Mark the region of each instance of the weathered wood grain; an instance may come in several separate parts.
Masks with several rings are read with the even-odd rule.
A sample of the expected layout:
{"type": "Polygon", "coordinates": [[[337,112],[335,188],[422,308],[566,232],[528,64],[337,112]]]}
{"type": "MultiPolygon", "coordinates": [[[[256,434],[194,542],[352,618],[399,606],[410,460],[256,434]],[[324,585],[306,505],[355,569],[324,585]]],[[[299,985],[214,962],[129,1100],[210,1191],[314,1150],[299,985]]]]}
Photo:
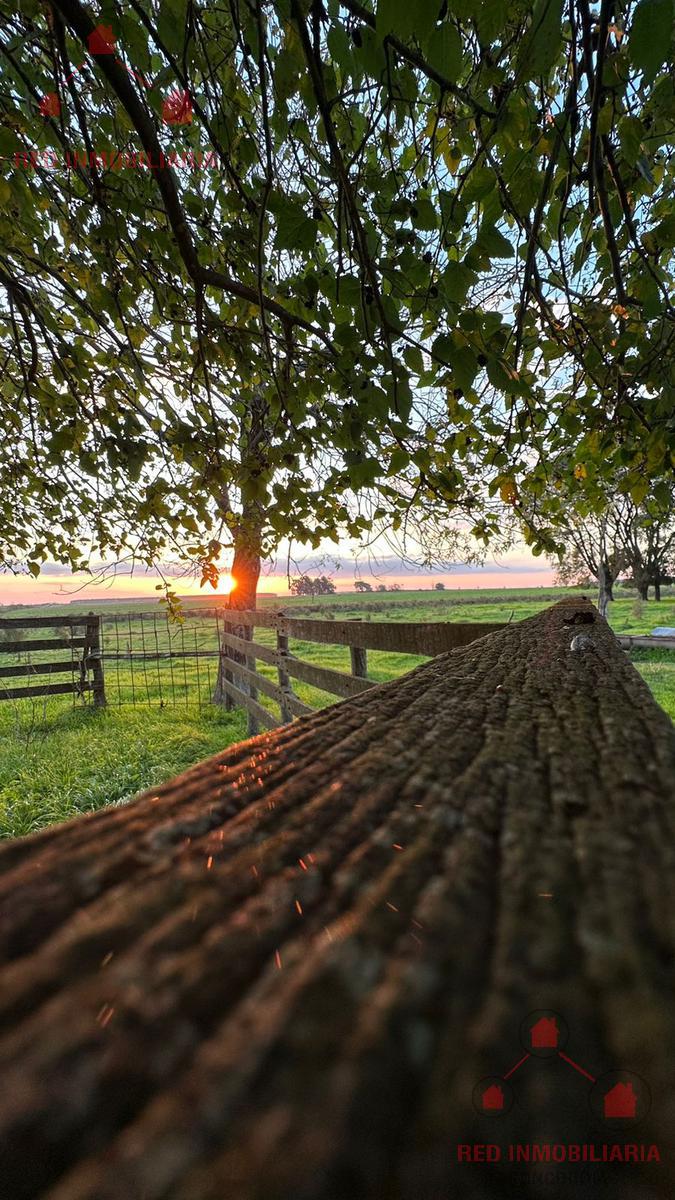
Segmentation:
{"type": "Polygon", "coordinates": [[[37,628],[58,628],[67,626],[74,627],[86,626],[90,619],[90,615],[84,614],[77,616],[68,616],[58,615],[38,617],[0,617],[0,629],[20,628],[24,629],[37,628]]]}
{"type": "Polygon", "coordinates": [[[273,665],[277,665],[277,660],[276,651],[271,647],[227,633],[221,633],[220,637],[221,643],[241,653],[245,653],[248,655],[269,663],[273,665]]]}
{"type": "Polygon", "coordinates": [[[12,1200],[463,1200],[670,1199],[674,1194],[675,1064],[675,734],[604,622],[579,601],[565,604],[426,663],[403,678],[228,750],[133,802],[0,847],[0,1190],[12,1200]],[[518,1101],[506,1117],[487,1119],[472,1108],[472,1089],[487,1074],[504,1076],[522,1056],[518,1029],[529,1012],[555,1009],[569,1025],[568,1056],[597,1078],[613,1067],[629,1068],[649,1082],[653,1106],[640,1127],[613,1134],[593,1120],[587,1104],[589,1081],[563,1059],[525,1061],[510,1079],[518,1101]],[[553,1167],[553,1183],[500,1164],[457,1162],[457,1143],[615,1143],[658,1143],[662,1163],[553,1167]]]}
{"type": "Polygon", "coordinates": [[[279,632],[295,639],[331,644],[347,645],[361,648],[417,654],[435,655],[468,644],[476,639],[505,628],[504,623],[400,622],[382,622],[297,618],[264,610],[219,610],[219,615],[226,623],[275,628],[279,632]]]}
{"type": "MultiPolygon", "coordinates": [[[[235,705],[245,708],[251,717],[268,729],[273,729],[279,726],[280,722],[278,716],[268,710],[252,695],[237,685],[236,681],[226,680],[222,680],[222,686],[227,694],[231,697],[235,705]]],[[[247,670],[247,677],[255,673],[247,670]]]]}
{"type": "Polygon", "coordinates": [[[39,676],[60,673],[75,673],[79,674],[80,666],[79,660],[72,658],[68,660],[53,662],[14,664],[4,667],[0,667],[0,679],[24,676],[39,676]]]}
{"type": "Polygon", "coordinates": [[[416,654],[436,655],[468,644],[477,639],[505,628],[503,623],[400,622],[340,621],[315,620],[306,618],[292,618],[283,616],[278,618],[278,629],[295,639],[330,644],[338,644],[377,650],[416,654]]]}
{"type": "MultiPolygon", "coordinates": [[[[0,699],[5,700],[19,699],[55,695],[64,695],[83,692],[91,690],[91,685],[88,681],[83,682],[78,679],[65,683],[56,683],[9,687],[0,684],[0,699]]],[[[36,674],[42,673],[37,669],[36,674]]]]}
{"type": "Polygon", "coordinates": [[[654,649],[659,650],[667,649],[671,650],[675,649],[675,638],[665,636],[631,635],[621,635],[617,637],[620,646],[625,649],[636,648],[654,649]]]}
{"type": "Polygon", "coordinates": [[[0,654],[21,654],[28,651],[33,652],[44,650],[83,648],[87,643],[85,637],[72,637],[45,638],[22,641],[3,641],[0,645],[0,654]]]}
{"type": "Polygon", "coordinates": [[[289,654],[280,659],[287,674],[304,682],[330,693],[346,697],[354,696],[374,686],[372,682],[367,680],[315,664],[306,662],[289,654]]]}

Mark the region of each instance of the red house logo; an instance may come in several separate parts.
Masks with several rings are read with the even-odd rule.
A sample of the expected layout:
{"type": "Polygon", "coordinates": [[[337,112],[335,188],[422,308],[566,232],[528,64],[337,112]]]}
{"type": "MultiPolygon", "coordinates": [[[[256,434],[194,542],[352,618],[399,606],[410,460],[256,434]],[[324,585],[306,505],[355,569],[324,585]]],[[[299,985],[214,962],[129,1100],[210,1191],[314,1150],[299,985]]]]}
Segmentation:
{"type": "Polygon", "coordinates": [[[113,54],[115,51],[115,43],[116,39],[111,26],[100,24],[87,36],[87,44],[89,51],[92,55],[102,55],[113,54]]]}
{"type": "Polygon", "coordinates": [[[604,1095],[604,1118],[635,1118],[636,1114],[637,1099],[631,1082],[625,1083],[618,1082],[604,1095]]]}
{"type": "Polygon", "coordinates": [[[531,1038],[531,1046],[534,1048],[556,1048],[558,1044],[558,1039],[559,1033],[555,1018],[551,1018],[541,1017],[530,1030],[531,1038]]]}
{"type": "Polygon", "coordinates": [[[483,1109],[487,1111],[501,1111],[504,1107],[504,1094],[502,1088],[495,1084],[493,1084],[486,1089],[482,1096],[482,1101],[483,1109]]]}
{"type": "Polygon", "coordinates": [[[59,117],[61,109],[60,100],[57,93],[51,92],[43,96],[40,102],[39,109],[40,113],[45,117],[59,117]]]}
{"type": "Polygon", "coordinates": [[[187,91],[176,88],[169,93],[164,100],[162,108],[162,118],[165,124],[172,125],[184,125],[192,123],[192,106],[190,97],[187,91]]]}

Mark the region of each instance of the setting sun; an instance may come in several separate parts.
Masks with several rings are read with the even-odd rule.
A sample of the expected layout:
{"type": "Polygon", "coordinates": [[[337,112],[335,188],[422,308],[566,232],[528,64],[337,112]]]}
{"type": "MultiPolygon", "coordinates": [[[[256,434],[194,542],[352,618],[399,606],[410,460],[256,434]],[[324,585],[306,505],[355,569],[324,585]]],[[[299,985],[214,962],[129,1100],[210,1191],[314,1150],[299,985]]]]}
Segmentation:
{"type": "Polygon", "coordinates": [[[233,591],[236,586],[236,582],[230,573],[225,573],[220,576],[218,584],[218,592],[228,595],[233,591]]]}

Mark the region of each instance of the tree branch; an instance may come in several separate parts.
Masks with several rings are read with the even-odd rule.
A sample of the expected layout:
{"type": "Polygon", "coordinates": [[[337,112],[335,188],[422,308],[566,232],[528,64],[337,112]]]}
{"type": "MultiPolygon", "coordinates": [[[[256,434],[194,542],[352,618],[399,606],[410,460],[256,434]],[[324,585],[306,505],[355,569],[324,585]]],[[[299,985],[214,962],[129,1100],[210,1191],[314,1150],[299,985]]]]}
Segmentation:
{"type": "MultiPolygon", "coordinates": [[[[182,205],[171,168],[163,165],[163,152],[152,119],[140,102],[130,78],[125,69],[116,62],[111,54],[96,57],[96,63],[125,109],[137,132],[150,161],[179,252],[190,277],[196,285],[213,286],[259,307],[261,300],[258,290],[232,278],[224,272],[201,265],[182,205]]],[[[56,6],[74,35],[84,44],[96,26],[78,0],[56,0],[56,6]]],[[[292,314],[275,300],[263,296],[262,303],[265,309],[286,324],[295,325],[313,334],[332,349],[330,340],[324,331],[303,318],[292,314]]]]}

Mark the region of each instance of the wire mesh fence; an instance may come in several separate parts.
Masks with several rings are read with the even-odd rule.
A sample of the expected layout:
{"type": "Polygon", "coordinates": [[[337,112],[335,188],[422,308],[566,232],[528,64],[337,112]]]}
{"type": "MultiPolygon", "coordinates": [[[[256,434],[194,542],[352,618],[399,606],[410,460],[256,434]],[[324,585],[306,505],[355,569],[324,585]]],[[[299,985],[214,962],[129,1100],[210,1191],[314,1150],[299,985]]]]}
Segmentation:
{"type": "Polygon", "coordinates": [[[102,658],[106,682],[107,701],[109,705],[148,704],[162,708],[170,706],[210,705],[217,677],[221,623],[216,612],[199,611],[186,613],[183,622],[177,623],[158,613],[113,613],[104,615],[101,632],[102,658]]]}

